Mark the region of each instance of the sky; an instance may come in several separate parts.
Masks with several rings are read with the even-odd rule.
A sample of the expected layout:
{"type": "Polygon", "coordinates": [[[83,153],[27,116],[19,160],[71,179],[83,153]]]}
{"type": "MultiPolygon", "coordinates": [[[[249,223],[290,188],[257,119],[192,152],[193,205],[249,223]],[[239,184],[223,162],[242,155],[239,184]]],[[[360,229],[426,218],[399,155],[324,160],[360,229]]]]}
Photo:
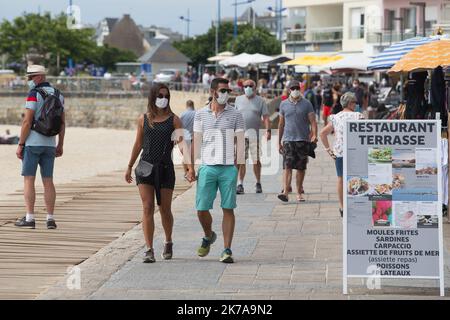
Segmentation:
{"type": "MultiPolygon", "coordinates": [[[[106,17],[121,17],[125,14],[130,14],[137,24],[145,26],[155,25],[163,27],[168,27],[185,35],[187,32],[187,23],[179,19],[180,16],[187,16],[188,8],[190,11],[190,36],[205,33],[211,25],[211,21],[217,19],[217,6],[218,0],[98,0],[72,0],[74,5],[80,6],[81,15],[81,23],[97,25],[100,20],[106,17]]],[[[0,22],[4,19],[11,20],[25,12],[33,12],[35,13],[49,11],[55,14],[67,10],[70,0],[0,0],[0,22]]],[[[253,5],[259,15],[260,14],[267,11],[267,7],[276,5],[276,0],[257,0],[251,4],[238,5],[238,16],[243,13],[245,9],[253,5]]],[[[236,0],[221,0],[222,17],[234,17],[234,6],[231,6],[236,0]]],[[[237,0],[238,2],[244,2],[247,0],[237,0]]]]}

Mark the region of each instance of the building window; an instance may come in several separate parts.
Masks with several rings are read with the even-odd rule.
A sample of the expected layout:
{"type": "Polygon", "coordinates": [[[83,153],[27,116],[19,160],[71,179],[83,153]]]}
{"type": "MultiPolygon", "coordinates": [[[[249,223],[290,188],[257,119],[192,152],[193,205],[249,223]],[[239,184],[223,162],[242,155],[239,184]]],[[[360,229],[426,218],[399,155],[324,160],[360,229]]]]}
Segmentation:
{"type": "Polygon", "coordinates": [[[360,39],[364,38],[364,29],[365,21],[364,8],[352,8],[350,12],[350,38],[353,39],[360,39]]]}
{"type": "Polygon", "coordinates": [[[406,8],[402,10],[403,12],[403,16],[404,22],[403,29],[405,32],[412,31],[416,28],[416,22],[417,18],[416,9],[415,7],[413,8],[406,8]]]}
{"type": "Polygon", "coordinates": [[[385,29],[388,30],[394,30],[395,26],[395,19],[394,21],[395,15],[395,10],[385,10],[385,29]]]}

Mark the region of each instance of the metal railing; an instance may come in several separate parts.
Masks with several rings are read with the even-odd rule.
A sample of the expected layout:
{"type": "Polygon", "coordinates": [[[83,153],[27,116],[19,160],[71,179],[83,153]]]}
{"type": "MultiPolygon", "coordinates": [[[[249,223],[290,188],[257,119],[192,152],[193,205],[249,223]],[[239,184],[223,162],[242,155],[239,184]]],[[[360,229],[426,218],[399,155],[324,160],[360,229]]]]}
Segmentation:
{"type": "Polygon", "coordinates": [[[331,27],[327,28],[322,28],[300,29],[292,29],[287,31],[287,42],[330,42],[341,41],[343,38],[343,27],[331,27]]]}
{"type": "MultiPolygon", "coordinates": [[[[110,98],[148,97],[150,87],[152,83],[131,80],[127,78],[109,78],[111,79],[88,77],[47,77],[48,82],[60,90],[66,96],[110,98]]],[[[26,82],[23,77],[1,82],[0,83],[0,96],[18,96],[26,94],[29,90],[26,82]]],[[[209,94],[209,85],[206,86],[201,83],[181,82],[169,82],[165,83],[171,91],[175,91],[189,93],[209,94]]],[[[282,94],[282,90],[268,88],[263,90],[262,94],[268,98],[273,98],[282,94]]],[[[233,95],[242,95],[244,90],[231,81],[230,86],[233,91],[233,95]]]]}
{"type": "MultiPolygon", "coordinates": [[[[375,31],[367,32],[367,42],[373,44],[382,43],[384,44],[389,43],[393,43],[419,36],[423,36],[423,31],[419,29],[420,30],[415,30],[407,29],[406,31],[400,32],[396,30],[389,30],[375,31]]],[[[430,36],[436,34],[437,27],[433,28],[429,28],[425,30],[426,36],[430,36]]],[[[450,34],[450,25],[442,25],[441,28],[444,34],[450,34]]]]}

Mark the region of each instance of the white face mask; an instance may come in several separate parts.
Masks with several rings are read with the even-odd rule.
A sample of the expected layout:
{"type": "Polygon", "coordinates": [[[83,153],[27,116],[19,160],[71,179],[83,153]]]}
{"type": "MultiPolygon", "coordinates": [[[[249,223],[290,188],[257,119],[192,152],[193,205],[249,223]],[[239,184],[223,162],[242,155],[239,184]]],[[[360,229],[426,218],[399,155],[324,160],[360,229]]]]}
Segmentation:
{"type": "Polygon", "coordinates": [[[168,106],[169,100],[166,98],[157,98],[155,102],[155,104],[158,108],[163,109],[164,109],[168,106]]]}
{"type": "Polygon", "coordinates": [[[251,87],[246,87],[248,88],[244,88],[244,92],[247,97],[249,97],[253,96],[254,92],[253,88],[251,87]]]}
{"type": "Polygon", "coordinates": [[[229,98],[229,94],[227,93],[223,93],[219,92],[218,95],[217,101],[220,105],[224,105],[228,102],[229,98]]]}
{"type": "Polygon", "coordinates": [[[295,90],[291,91],[291,97],[295,99],[299,98],[301,94],[302,93],[298,90],[295,90]]]}

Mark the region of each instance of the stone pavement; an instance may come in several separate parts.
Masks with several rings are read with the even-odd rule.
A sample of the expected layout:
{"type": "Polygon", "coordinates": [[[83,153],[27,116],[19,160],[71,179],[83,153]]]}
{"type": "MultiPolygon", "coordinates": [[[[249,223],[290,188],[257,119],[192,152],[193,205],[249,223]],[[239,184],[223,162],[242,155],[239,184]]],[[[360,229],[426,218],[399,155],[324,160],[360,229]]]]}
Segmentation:
{"type": "MultiPolygon", "coordinates": [[[[216,201],[213,213],[214,229],[219,236],[208,257],[201,259],[195,255],[203,234],[194,210],[196,188],[192,188],[174,200],[173,209],[175,218],[174,237],[174,260],[162,261],[161,256],[163,235],[159,220],[157,224],[155,249],[157,256],[157,264],[142,264],[143,248],[104,283],[99,287],[89,289],[82,295],[65,291],[50,291],[42,299],[62,298],[107,299],[329,299],[439,299],[438,281],[406,281],[382,280],[382,290],[368,290],[363,279],[351,279],[349,283],[349,296],[342,295],[342,221],[338,211],[334,165],[321,146],[317,153],[319,159],[311,161],[305,184],[307,203],[298,204],[294,201],[295,195],[291,195],[291,202],[283,204],[276,197],[281,188],[281,175],[264,176],[262,181],[264,194],[255,194],[253,173],[250,166],[245,185],[246,194],[238,197],[238,208],[236,212],[236,230],[232,248],[236,263],[227,265],[218,262],[223,246],[221,227],[222,214],[216,201]]],[[[445,227],[446,252],[448,253],[450,232],[448,223],[445,227]]],[[[446,253],[446,285],[450,284],[449,260],[446,253]]],[[[143,240],[142,233],[133,230],[135,239],[143,240]]],[[[89,283],[89,279],[83,279],[83,283],[89,283]]],[[[93,268],[101,262],[92,263],[93,268]]]]}

